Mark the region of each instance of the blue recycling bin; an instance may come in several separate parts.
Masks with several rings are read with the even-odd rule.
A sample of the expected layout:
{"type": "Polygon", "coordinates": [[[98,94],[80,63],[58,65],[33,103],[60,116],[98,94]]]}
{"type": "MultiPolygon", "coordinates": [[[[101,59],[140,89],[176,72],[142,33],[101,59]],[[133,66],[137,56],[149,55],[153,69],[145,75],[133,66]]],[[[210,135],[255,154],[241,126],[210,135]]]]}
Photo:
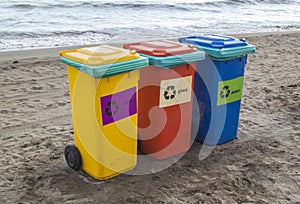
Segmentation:
{"type": "Polygon", "coordinates": [[[199,61],[197,64],[197,71],[195,74],[195,86],[194,91],[195,95],[193,109],[198,111],[193,111],[192,129],[197,131],[196,140],[208,145],[219,145],[230,141],[236,138],[238,129],[239,117],[243,83],[244,77],[244,70],[247,59],[247,54],[254,53],[256,48],[252,45],[250,45],[243,39],[238,39],[229,36],[213,35],[206,35],[202,36],[193,36],[178,38],[181,43],[193,44],[200,50],[204,50],[208,56],[205,61],[199,61]]]}

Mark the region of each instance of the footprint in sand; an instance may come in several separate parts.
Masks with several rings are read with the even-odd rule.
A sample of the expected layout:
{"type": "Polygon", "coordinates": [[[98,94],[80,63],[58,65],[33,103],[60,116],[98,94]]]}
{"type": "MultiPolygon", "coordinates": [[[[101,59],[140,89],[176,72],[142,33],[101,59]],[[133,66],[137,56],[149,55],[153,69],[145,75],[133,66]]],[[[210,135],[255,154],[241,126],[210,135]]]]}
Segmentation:
{"type": "Polygon", "coordinates": [[[34,86],[30,88],[33,90],[42,90],[44,88],[40,86],[34,86]]]}

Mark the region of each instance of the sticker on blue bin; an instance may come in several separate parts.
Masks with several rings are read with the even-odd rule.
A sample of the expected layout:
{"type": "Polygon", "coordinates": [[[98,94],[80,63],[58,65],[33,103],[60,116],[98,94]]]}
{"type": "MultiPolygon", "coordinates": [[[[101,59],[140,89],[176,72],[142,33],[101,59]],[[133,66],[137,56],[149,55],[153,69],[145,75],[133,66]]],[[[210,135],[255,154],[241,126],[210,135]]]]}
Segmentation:
{"type": "Polygon", "coordinates": [[[120,120],[128,117],[137,113],[136,91],[136,87],[134,87],[123,91],[102,97],[100,98],[102,117],[102,121],[103,125],[106,125],[120,120]]]}
{"type": "Polygon", "coordinates": [[[166,80],[162,80],[160,84],[160,96],[159,107],[161,108],[180,104],[189,102],[191,101],[192,87],[192,76],[188,76],[186,77],[182,77],[166,80]]]}
{"type": "Polygon", "coordinates": [[[243,81],[244,77],[243,76],[229,80],[224,81],[220,81],[218,84],[218,95],[217,104],[218,106],[233,102],[238,101],[242,99],[242,93],[243,81]]]}

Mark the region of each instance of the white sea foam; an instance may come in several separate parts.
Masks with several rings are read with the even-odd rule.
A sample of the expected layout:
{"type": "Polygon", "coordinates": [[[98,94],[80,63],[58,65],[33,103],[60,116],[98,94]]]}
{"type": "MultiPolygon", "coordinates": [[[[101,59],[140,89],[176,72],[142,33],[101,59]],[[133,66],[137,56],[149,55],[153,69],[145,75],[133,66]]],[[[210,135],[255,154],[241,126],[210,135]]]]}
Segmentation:
{"type": "Polygon", "coordinates": [[[94,44],[107,39],[129,39],[151,37],[167,37],[192,34],[209,33],[235,33],[265,31],[290,30],[300,29],[300,25],[299,21],[300,17],[299,9],[300,5],[300,0],[167,0],[163,1],[159,0],[138,0],[134,1],[128,0],[51,0],[2,0],[0,3],[0,50],[17,49],[21,49],[31,47],[46,47],[72,45],[94,44]]]}

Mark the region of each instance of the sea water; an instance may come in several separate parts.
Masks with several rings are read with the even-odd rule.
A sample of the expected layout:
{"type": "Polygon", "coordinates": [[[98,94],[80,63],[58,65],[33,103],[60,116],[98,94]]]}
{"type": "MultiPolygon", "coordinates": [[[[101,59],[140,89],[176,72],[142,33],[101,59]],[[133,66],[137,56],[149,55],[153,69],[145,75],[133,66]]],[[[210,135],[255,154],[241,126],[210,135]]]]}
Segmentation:
{"type": "Polygon", "coordinates": [[[46,47],[96,44],[106,40],[116,40],[169,37],[181,36],[193,34],[195,35],[213,33],[223,34],[289,30],[300,30],[300,0],[135,0],[18,0],[0,0],[0,51],[25,49],[33,47],[46,47]]]}

